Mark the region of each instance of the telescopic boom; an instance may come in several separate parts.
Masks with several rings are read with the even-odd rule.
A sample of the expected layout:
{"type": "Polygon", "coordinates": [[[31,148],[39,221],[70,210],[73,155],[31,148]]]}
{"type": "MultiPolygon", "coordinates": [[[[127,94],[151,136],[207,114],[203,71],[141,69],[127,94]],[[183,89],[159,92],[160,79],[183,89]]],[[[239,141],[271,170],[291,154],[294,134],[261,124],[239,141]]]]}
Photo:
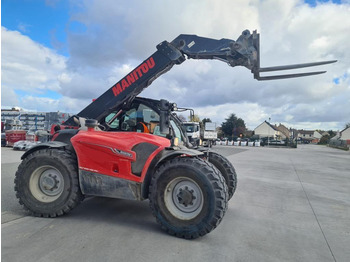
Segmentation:
{"type": "MultiPolygon", "coordinates": [[[[95,119],[99,121],[108,115],[113,111],[117,110],[125,104],[130,102],[157,78],[171,69],[176,64],[180,64],[187,59],[214,59],[222,61],[233,67],[238,66],[243,66],[249,69],[257,80],[273,80],[309,76],[325,73],[327,71],[316,71],[303,73],[263,76],[259,73],[303,68],[322,65],[336,62],[336,60],[302,64],[289,65],[270,67],[260,67],[260,58],[259,35],[255,30],[252,34],[248,30],[244,30],[236,41],[229,39],[221,39],[219,40],[191,35],[181,34],[170,43],[165,41],[157,45],[157,51],[148,58],[84,109],[75,116],[86,118],[95,119]]],[[[62,125],[76,125],[73,116],[62,125]]]]}

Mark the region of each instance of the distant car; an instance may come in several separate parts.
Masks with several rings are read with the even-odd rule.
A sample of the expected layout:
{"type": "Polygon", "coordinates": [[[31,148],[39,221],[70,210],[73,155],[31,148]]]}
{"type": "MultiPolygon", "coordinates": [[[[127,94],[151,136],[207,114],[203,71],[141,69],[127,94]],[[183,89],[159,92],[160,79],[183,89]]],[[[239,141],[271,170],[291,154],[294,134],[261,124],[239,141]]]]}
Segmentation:
{"type": "Polygon", "coordinates": [[[25,151],[29,149],[38,143],[39,142],[33,142],[22,140],[21,141],[15,142],[13,146],[13,150],[23,150],[25,151]]]}
{"type": "Polygon", "coordinates": [[[267,143],[269,143],[269,145],[284,145],[285,143],[285,141],[281,140],[271,140],[267,143]]]}

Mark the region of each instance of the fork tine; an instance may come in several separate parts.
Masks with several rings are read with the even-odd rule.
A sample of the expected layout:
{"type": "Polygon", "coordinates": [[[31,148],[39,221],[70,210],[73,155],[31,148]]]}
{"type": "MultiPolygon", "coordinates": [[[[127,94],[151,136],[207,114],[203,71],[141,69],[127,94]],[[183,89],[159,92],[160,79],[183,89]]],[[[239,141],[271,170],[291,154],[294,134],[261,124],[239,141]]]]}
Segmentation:
{"type": "Polygon", "coordinates": [[[327,72],[325,71],[319,71],[315,72],[309,72],[305,73],[289,74],[281,75],[265,76],[261,76],[257,73],[258,74],[254,74],[254,78],[261,81],[266,80],[274,80],[283,79],[292,78],[308,76],[322,74],[327,72]]]}
{"type": "Polygon", "coordinates": [[[268,67],[263,67],[258,69],[259,72],[267,72],[284,70],[295,69],[301,68],[310,67],[327,64],[334,63],[338,61],[336,60],[329,60],[331,61],[326,61],[309,63],[297,64],[280,66],[268,67]]]}

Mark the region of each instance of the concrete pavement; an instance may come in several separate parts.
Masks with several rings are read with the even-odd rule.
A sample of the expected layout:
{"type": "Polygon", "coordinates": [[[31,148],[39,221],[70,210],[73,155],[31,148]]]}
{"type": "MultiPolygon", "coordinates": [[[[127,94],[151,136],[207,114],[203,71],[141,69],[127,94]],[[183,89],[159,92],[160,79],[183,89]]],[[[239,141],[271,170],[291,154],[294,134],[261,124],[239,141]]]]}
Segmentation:
{"type": "MultiPolygon", "coordinates": [[[[15,156],[8,157],[10,153],[16,155],[9,148],[2,149],[2,261],[180,261],[350,261],[350,153],[322,146],[306,145],[295,149],[273,148],[242,148],[215,146],[214,150],[220,152],[233,162],[238,175],[238,189],[230,202],[226,215],[217,229],[202,238],[190,241],[172,237],[164,233],[155,221],[148,207],[148,201],[141,202],[100,198],[89,198],[68,215],[53,219],[28,217],[14,198],[13,185],[13,177],[18,163],[15,156]]],[[[16,156],[18,161],[21,153],[16,156]]]]}

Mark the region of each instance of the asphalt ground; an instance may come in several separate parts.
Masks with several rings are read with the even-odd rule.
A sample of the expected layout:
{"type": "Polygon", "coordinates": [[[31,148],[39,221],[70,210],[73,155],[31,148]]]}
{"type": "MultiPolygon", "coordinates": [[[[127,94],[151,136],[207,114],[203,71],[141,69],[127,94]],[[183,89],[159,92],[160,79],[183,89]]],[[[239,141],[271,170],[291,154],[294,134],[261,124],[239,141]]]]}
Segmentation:
{"type": "Polygon", "coordinates": [[[13,188],[13,179],[22,153],[8,148],[1,148],[2,163],[1,168],[1,212],[2,261],[144,261],[308,261],[350,261],[350,152],[343,151],[322,146],[304,145],[296,149],[274,148],[241,148],[229,146],[214,146],[213,150],[225,155],[235,166],[238,177],[238,189],[230,201],[228,209],[222,222],[215,230],[203,237],[195,240],[183,240],[168,235],[161,230],[151,213],[148,201],[141,202],[102,198],[89,198],[67,215],[53,219],[30,217],[17,202],[13,188]]]}

